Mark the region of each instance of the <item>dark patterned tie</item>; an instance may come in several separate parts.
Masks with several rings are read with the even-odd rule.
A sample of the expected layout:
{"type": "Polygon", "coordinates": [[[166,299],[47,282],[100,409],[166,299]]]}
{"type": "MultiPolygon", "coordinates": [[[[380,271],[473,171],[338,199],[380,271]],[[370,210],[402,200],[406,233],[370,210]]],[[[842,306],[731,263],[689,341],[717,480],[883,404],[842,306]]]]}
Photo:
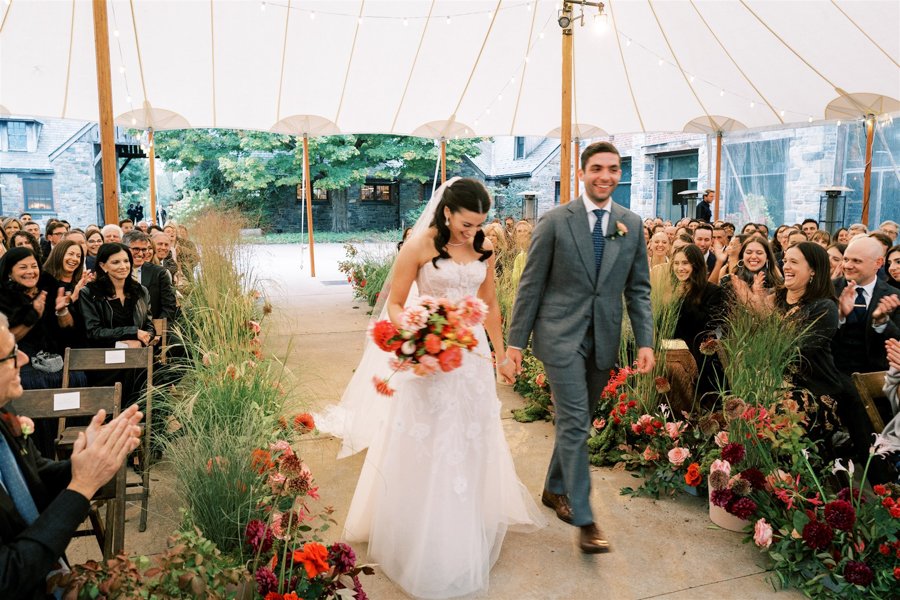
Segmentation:
{"type": "Polygon", "coordinates": [[[853,308],[846,320],[849,323],[861,323],[865,322],[867,309],[864,293],[864,288],[860,286],[857,286],[856,291],[857,295],[854,304],[853,308]]]}
{"type": "Polygon", "coordinates": [[[602,262],[602,259],[605,246],[605,239],[603,229],[603,216],[606,211],[603,209],[594,209],[592,212],[598,217],[592,231],[593,243],[595,258],[595,273],[599,274],[602,262]]]}

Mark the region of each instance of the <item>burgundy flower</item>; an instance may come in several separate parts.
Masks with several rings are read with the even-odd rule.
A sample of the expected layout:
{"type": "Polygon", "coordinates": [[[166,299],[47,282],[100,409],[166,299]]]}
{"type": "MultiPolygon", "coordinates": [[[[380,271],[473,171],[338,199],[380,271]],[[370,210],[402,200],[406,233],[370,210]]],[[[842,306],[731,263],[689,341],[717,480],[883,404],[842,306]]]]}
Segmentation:
{"type": "Polygon", "coordinates": [[[850,490],[848,487],[844,487],[839,491],[837,495],[837,499],[849,502],[859,500],[862,505],[867,501],[865,494],[862,494],[860,489],[853,489],[853,500],[851,500],[850,490]]]}
{"type": "Polygon", "coordinates": [[[849,561],[844,568],[843,576],[849,583],[862,586],[868,586],[874,578],[874,572],[866,563],[857,561],[849,561]]]}
{"type": "Polygon", "coordinates": [[[757,509],[757,504],[751,499],[747,497],[741,497],[732,503],[727,507],[728,512],[742,519],[747,520],[754,514],[757,509]]]}
{"type": "Polygon", "coordinates": [[[278,592],[278,580],[274,573],[267,567],[260,567],[255,574],[255,579],[257,583],[257,588],[260,595],[264,598],[269,592],[278,592]]]}
{"type": "Polygon", "coordinates": [[[253,553],[263,555],[267,554],[272,547],[273,539],[273,532],[266,524],[259,520],[251,520],[247,525],[245,532],[245,539],[247,544],[253,553]]]}
{"type": "Polygon", "coordinates": [[[849,502],[842,500],[836,500],[825,504],[824,511],[825,521],[832,527],[839,530],[848,531],[852,529],[856,519],[856,514],[854,508],[849,502]]]}
{"type": "Polygon", "coordinates": [[[722,450],[721,454],[723,459],[734,465],[739,463],[745,458],[745,450],[743,445],[738,443],[728,443],[722,450]]]}
{"type": "Polygon", "coordinates": [[[746,469],[740,473],[741,478],[747,480],[755,490],[761,490],[765,488],[766,479],[764,474],[758,469],[754,467],[746,469]]]}
{"type": "Polygon", "coordinates": [[[802,537],[805,543],[812,549],[823,549],[827,547],[833,539],[833,530],[828,524],[817,520],[812,520],[805,525],[802,532],[802,537]]]}
{"type": "Polygon", "coordinates": [[[716,506],[726,508],[732,500],[734,496],[733,492],[729,489],[723,489],[719,490],[713,490],[711,494],[711,502],[716,506]]]}
{"type": "Polygon", "coordinates": [[[748,496],[752,490],[752,486],[749,482],[739,475],[731,479],[731,488],[736,496],[748,496]]]}
{"type": "Polygon", "coordinates": [[[356,591],[356,597],[355,595],[356,600],[368,600],[367,596],[363,589],[358,576],[354,576],[353,578],[354,588],[355,593],[356,591]]]}
{"type": "Polygon", "coordinates": [[[337,542],[332,545],[329,549],[328,556],[328,562],[334,566],[338,573],[344,573],[356,566],[356,556],[352,548],[345,543],[337,542]]]}

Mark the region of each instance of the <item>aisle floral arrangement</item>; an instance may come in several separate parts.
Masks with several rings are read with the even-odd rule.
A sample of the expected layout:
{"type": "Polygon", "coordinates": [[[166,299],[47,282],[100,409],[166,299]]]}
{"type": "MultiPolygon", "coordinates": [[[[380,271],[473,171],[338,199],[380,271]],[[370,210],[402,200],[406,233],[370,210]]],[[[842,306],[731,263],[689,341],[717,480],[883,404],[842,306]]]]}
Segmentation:
{"type": "Polygon", "coordinates": [[[352,243],[345,243],[344,248],[346,258],[338,263],[338,270],[346,276],[348,282],[353,287],[354,298],[366,301],[371,308],[378,302],[380,292],[391,270],[396,254],[392,252],[380,254],[376,253],[362,252],[352,243]]]}

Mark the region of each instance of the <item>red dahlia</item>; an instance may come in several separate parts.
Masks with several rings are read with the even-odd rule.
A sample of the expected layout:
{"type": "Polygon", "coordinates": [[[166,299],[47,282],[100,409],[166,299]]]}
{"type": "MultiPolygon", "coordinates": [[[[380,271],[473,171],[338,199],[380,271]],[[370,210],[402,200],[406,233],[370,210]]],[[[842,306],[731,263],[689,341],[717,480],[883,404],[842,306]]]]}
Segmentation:
{"type": "Polygon", "coordinates": [[[845,567],[843,573],[844,577],[849,583],[862,586],[866,586],[870,584],[874,578],[874,572],[868,565],[863,562],[855,561],[849,561],[845,567]]]}
{"type": "Polygon", "coordinates": [[[728,512],[742,519],[747,520],[753,515],[757,508],[757,504],[751,499],[747,497],[741,497],[732,503],[727,507],[728,512]]]}
{"type": "Polygon", "coordinates": [[[713,490],[711,494],[711,502],[716,506],[723,508],[728,507],[734,496],[733,492],[729,489],[725,489],[717,490],[713,490]]]}
{"type": "Polygon", "coordinates": [[[754,467],[746,469],[740,473],[741,478],[747,480],[755,490],[761,490],[765,488],[766,480],[765,475],[758,469],[754,467]]]}
{"type": "Polygon", "coordinates": [[[842,500],[835,500],[826,504],[824,508],[825,521],[833,528],[844,531],[849,531],[852,529],[856,519],[856,514],[854,508],[849,502],[842,500]]]}
{"type": "Polygon", "coordinates": [[[815,520],[812,520],[804,526],[802,533],[802,537],[805,543],[812,549],[823,549],[827,547],[833,539],[833,529],[826,523],[815,520]]]}
{"type": "Polygon", "coordinates": [[[745,451],[744,446],[738,443],[728,443],[722,450],[721,454],[723,459],[734,465],[739,463],[745,458],[745,451]]]}

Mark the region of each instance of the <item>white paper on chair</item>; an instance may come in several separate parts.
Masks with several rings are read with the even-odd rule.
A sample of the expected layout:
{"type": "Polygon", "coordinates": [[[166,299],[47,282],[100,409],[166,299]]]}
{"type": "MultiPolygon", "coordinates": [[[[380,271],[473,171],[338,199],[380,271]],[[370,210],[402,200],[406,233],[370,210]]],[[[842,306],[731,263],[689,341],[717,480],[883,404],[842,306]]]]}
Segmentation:
{"type": "Polygon", "coordinates": [[[124,350],[110,350],[105,352],[105,364],[118,364],[125,363],[126,358],[124,350]]]}
{"type": "Polygon", "coordinates": [[[127,342],[121,341],[117,341],[115,344],[115,348],[122,348],[126,349],[130,347],[129,346],[127,342]]]}
{"type": "Polygon", "coordinates": [[[80,392],[69,392],[67,393],[58,393],[54,394],[54,411],[71,410],[80,409],[80,392]]]}

